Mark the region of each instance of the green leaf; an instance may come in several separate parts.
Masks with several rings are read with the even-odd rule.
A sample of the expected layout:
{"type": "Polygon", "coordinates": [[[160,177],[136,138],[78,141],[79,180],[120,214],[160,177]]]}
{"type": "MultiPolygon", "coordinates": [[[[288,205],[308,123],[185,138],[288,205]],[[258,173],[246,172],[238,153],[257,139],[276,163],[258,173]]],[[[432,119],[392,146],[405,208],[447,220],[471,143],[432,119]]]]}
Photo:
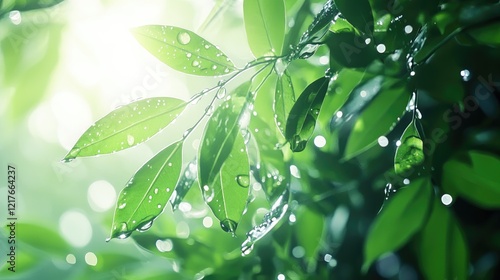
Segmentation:
{"type": "Polygon", "coordinates": [[[197,162],[196,158],[189,162],[183,171],[177,183],[170,199],[171,204],[173,210],[176,210],[196,181],[197,177],[197,162]]]}
{"type": "Polygon", "coordinates": [[[500,46],[500,35],[498,31],[500,27],[500,22],[496,22],[486,26],[478,28],[468,31],[468,34],[472,36],[479,43],[488,45],[498,47],[500,46]]]}
{"type": "Polygon", "coordinates": [[[430,280],[453,279],[461,280],[462,279],[468,279],[469,266],[468,261],[468,252],[464,235],[461,230],[451,211],[444,206],[436,199],[433,206],[432,212],[420,235],[417,250],[417,256],[425,278],[430,280]]]}
{"type": "Polygon", "coordinates": [[[245,26],[248,42],[253,54],[257,57],[268,55],[281,55],[282,51],[285,31],[285,6],[283,0],[243,0],[243,9],[245,26]]]}
{"type": "Polygon", "coordinates": [[[290,111],[294,104],[295,100],[295,95],[293,86],[291,78],[286,70],[284,75],[278,76],[275,93],[273,108],[275,114],[274,117],[277,126],[282,134],[285,135],[285,125],[290,111]]]}
{"type": "Polygon", "coordinates": [[[350,159],[366,150],[376,143],[378,138],[386,134],[391,131],[395,123],[397,123],[398,119],[403,113],[408,102],[408,96],[406,88],[399,83],[390,83],[385,84],[380,92],[362,112],[356,121],[348,139],[344,156],[345,159],[350,159]]]}
{"type": "Polygon", "coordinates": [[[371,6],[368,0],[334,0],[335,4],[342,15],[355,27],[361,32],[364,33],[369,34],[373,33],[374,27],[374,23],[371,6]]]}
{"type": "Polygon", "coordinates": [[[310,209],[306,207],[302,207],[297,210],[297,221],[295,225],[295,229],[297,241],[298,245],[302,247],[305,251],[304,257],[311,265],[315,262],[319,250],[322,243],[322,239],[325,226],[324,216],[322,214],[315,212],[310,209]]]}
{"type": "Polygon", "coordinates": [[[135,28],[130,30],[138,42],[153,55],[161,61],[174,69],[181,72],[201,76],[217,76],[227,74],[236,70],[236,68],[230,59],[220,50],[215,46],[195,33],[188,30],[177,27],[156,25],[148,25],[135,28]]]}
{"type": "Polygon", "coordinates": [[[357,35],[351,32],[347,32],[335,33],[331,32],[328,37],[327,44],[330,50],[330,63],[337,68],[341,69],[342,67],[357,68],[366,67],[379,56],[372,40],[369,44],[365,44],[363,37],[357,35]]]}
{"type": "Polygon", "coordinates": [[[496,208],[500,207],[500,161],[499,157],[485,152],[472,150],[467,153],[466,158],[468,159],[465,163],[458,155],[452,158],[443,165],[443,175],[442,180],[443,188],[452,194],[457,194],[470,202],[482,207],[489,208],[496,208]]]}
{"type": "Polygon", "coordinates": [[[406,187],[399,190],[386,204],[374,221],[368,234],[364,248],[364,259],[363,270],[366,272],[372,263],[383,254],[389,252],[396,250],[406,243],[424,224],[431,206],[432,188],[429,178],[420,178],[413,181],[406,187]]]}
{"type": "MultiPolygon", "coordinates": [[[[69,245],[58,233],[58,232],[46,227],[40,225],[24,223],[17,223],[16,228],[18,233],[17,238],[22,244],[27,244],[44,252],[52,254],[57,256],[61,258],[66,256],[70,251],[71,249],[69,245]]],[[[9,229],[8,225],[6,228],[9,229]]]]}
{"type": "Polygon", "coordinates": [[[245,208],[249,194],[249,186],[250,182],[248,157],[243,138],[239,133],[236,137],[232,150],[224,162],[220,170],[212,184],[203,186],[203,194],[206,201],[212,210],[215,216],[219,219],[221,227],[224,231],[234,233],[245,208]]]}
{"type": "Polygon", "coordinates": [[[401,145],[397,149],[395,155],[394,163],[394,167],[396,174],[403,174],[424,162],[423,142],[416,127],[415,120],[413,120],[408,126],[403,133],[400,139],[401,145]]]}
{"type": "Polygon", "coordinates": [[[90,156],[112,153],[135,146],[147,140],[160,131],[175,119],[184,109],[187,104],[183,101],[175,98],[164,97],[160,98],[150,98],[137,101],[119,108],[113,111],[93,124],[79,139],[75,145],[63,160],[69,161],[77,157],[90,156]]]}
{"type": "Polygon", "coordinates": [[[179,141],[172,144],[161,151],[139,169],[136,173],[129,181],[126,187],[121,191],[116,205],[111,234],[110,238],[117,237],[121,239],[128,237],[135,230],[144,231],[150,228],[155,218],[162,212],[173,192],[180,174],[182,162],[182,146],[183,142],[179,141]]]}
{"type": "Polygon", "coordinates": [[[325,98],[323,102],[322,109],[318,117],[318,121],[327,127],[331,119],[347,101],[350,95],[354,90],[363,80],[366,77],[365,72],[347,68],[343,68],[336,76],[333,81],[330,85],[326,94],[325,98]]]}
{"type": "Polygon", "coordinates": [[[246,111],[245,102],[245,98],[239,97],[246,95],[250,89],[250,83],[244,83],[236,89],[231,95],[231,99],[227,100],[218,107],[206,125],[199,150],[198,163],[198,178],[201,187],[211,184],[221,169],[224,162],[232,151],[233,146],[238,134],[241,125],[240,121],[246,111]]]}
{"type": "Polygon", "coordinates": [[[294,152],[299,152],[305,149],[306,144],[314,129],[317,117],[319,115],[320,109],[327,91],[330,78],[326,77],[321,77],[312,83],[307,87],[296,101],[289,114],[286,125],[285,136],[290,145],[291,150],[294,152]]]}

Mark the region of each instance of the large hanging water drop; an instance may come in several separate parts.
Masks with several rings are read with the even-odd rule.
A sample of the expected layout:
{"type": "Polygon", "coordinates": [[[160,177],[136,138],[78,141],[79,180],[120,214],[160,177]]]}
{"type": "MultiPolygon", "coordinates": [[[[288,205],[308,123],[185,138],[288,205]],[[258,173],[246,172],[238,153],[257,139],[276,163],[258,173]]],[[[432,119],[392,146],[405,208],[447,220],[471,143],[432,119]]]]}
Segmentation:
{"type": "Polygon", "coordinates": [[[234,233],[235,232],[237,227],[237,223],[234,221],[230,219],[226,219],[220,222],[220,224],[221,228],[226,232],[234,233]]]}
{"type": "Polygon", "coordinates": [[[248,175],[238,175],[237,177],[236,175],[236,180],[239,186],[243,187],[244,188],[248,188],[250,183],[250,179],[248,175]]]}

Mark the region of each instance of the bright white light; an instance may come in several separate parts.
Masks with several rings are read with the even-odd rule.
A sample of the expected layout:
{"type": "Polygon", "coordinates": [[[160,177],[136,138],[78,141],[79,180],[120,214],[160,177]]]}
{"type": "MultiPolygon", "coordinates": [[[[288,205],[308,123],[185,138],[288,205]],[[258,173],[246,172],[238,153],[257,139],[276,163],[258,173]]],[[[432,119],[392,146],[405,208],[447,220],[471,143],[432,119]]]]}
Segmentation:
{"type": "Polygon", "coordinates": [[[332,255],[328,254],[325,254],[324,259],[325,262],[330,262],[332,259],[333,258],[332,255]]]}
{"type": "Polygon", "coordinates": [[[9,17],[11,21],[14,25],[19,25],[21,23],[22,19],[21,14],[18,10],[14,10],[9,13],[9,17]]]}
{"type": "Polygon", "coordinates": [[[410,180],[407,178],[406,177],[403,181],[404,186],[405,185],[409,185],[410,184],[410,180]]]}
{"type": "Polygon", "coordinates": [[[92,236],[92,228],[90,223],[86,216],[79,212],[75,211],[67,211],[60,217],[59,224],[59,230],[66,241],[75,247],[83,247],[87,245],[90,241],[92,236]]]}
{"type": "Polygon", "coordinates": [[[205,217],[202,222],[204,227],[207,228],[208,228],[212,227],[213,223],[213,219],[210,217],[205,217]]]}
{"type": "Polygon", "coordinates": [[[378,44],[376,48],[379,53],[384,53],[386,50],[386,46],[383,44],[378,44]]]}
{"type": "Polygon", "coordinates": [[[443,196],[442,194],[441,201],[442,203],[447,206],[451,204],[453,201],[453,200],[452,196],[448,194],[444,194],[443,196]]]}
{"type": "Polygon", "coordinates": [[[116,198],[116,192],[113,186],[108,182],[104,180],[99,180],[94,182],[89,186],[87,194],[88,201],[90,206],[94,211],[99,212],[103,212],[108,210],[114,206],[116,198]]]}
{"type": "Polygon", "coordinates": [[[191,211],[192,207],[190,203],[186,202],[181,202],[179,205],[179,210],[181,210],[183,212],[187,212],[191,211]]]}
{"type": "Polygon", "coordinates": [[[277,280],[285,280],[286,279],[284,274],[280,274],[277,276],[277,280]]]}
{"type": "Polygon", "coordinates": [[[291,223],[295,223],[296,221],[296,216],[293,214],[292,213],[289,217],[289,222],[291,223]]]}
{"type": "Polygon", "coordinates": [[[85,261],[88,265],[93,266],[95,266],[96,265],[98,260],[97,261],[97,257],[93,252],[89,252],[85,254],[85,261]]]}
{"type": "Polygon", "coordinates": [[[321,56],[319,59],[319,63],[322,65],[327,65],[329,62],[329,56],[321,56]]]}
{"type": "Polygon", "coordinates": [[[66,257],[66,262],[69,264],[74,264],[76,263],[76,259],[75,255],[71,254],[68,254],[66,257]]]}
{"type": "Polygon", "coordinates": [[[179,238],[188,238],[190,234],[190,229],[189,225],[185,222],[179,222],[177,225],[176,229],[176,233],[179,238]]]}
{"type": "Polygon", "coordinates": [[[298,166],[292,165],[291,164],[290,169],[291,175],[295,177],[296,178],[301,178],[300,172],[298,168],[296,167],[298,166]]]}
{"type": "Polygon", "coordinates": [[[30,115],[28,121],[28,125],[30,133],[35,137],[39,137],[47,142],[52,143],[57,143],[57,123],[56,118],[52,112],[50,106],[49,102],[42,102],[30,115]]]}
{"type": "Polygon", "coordinates": [[[378,143],[381,147],[385,147],[388,146],[389,142],[390,141],[386,138],[388,137],[382,136],[381,135],[378,139],[378,143]]]}
{"type": "Polygon", "coordinates": [[[398,148],[401,144],[401,141],[399,140],[396,141],[396,145],[398,148]]]}
{"type": "Polygon", "coordinates": [[[297,246],[292,249],[292,255],[296,258],[300,258],[304,257],[305,253],[305,249],[301,246],[297,246]]]}
{"type": "Polygon", "coordinates": [[[366,38],[365,40],[365,44],[367,45],[371,43],[371,39],[370,38],[366,38]]]}
{"type": "Polygon", "coordinates": [[[360,93],[360,95],[362,98],[366,97],[367,93],[366,91],[362,90],[360,93]]]}
{"type": "Polygon", "coordinates": [[[320,135],[319,135],[314,138],[314,145],[319,148],[321,148],[325,146],[326,145],[326,141],[325,137],[324,137],[320,135]]]}
{"type": "Polygon", "coordinates": [[[337,111],[336,113],[336,117],[339,118],[341,118],[343,116],[343,112],[341,111],[337,111]]]}
{"type": "Polygon", "coordinates": [[[406,34],[410,34],[413,30],[413,27],[410,25],[406,25],[408,26],[405,26],[404,30],[406,34]]]}
{"type": "Polygon", "coordinates": [[[160,252],[168,252],[172,250],[173,248],[173,243],[170,239],[167,239],[163,240],[157,240],[155,244],[157,248],[160,252]]]}

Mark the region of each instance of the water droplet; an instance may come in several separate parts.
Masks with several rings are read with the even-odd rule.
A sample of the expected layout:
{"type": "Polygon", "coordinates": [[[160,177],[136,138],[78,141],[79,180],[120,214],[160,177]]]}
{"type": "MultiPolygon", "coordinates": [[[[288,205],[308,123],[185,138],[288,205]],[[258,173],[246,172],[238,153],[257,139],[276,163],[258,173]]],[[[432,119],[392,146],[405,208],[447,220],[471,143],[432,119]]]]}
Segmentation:
{"type": "Polygon", "coordinates": [[[275,63],[274,68],[276,72],[281,77],[287,68],[289,64],[289,61],[281,58],[278,58],[275,63]]]}
{"type": "Polygon", "coordinates": [[[192,62],[192,66],[194,67],[198,67],[200,65],[199,61],[195,60],[192,62]]]}
{"type": "Polygon", "coordinates": [[[216,70],[218,68],[217,65],[212,65],[211,69],[212,67],[212,70],[216,70]]]}
{"type": "Polygon", "coordinates": [[[246,188],[249,187],[250,181],[250,179],[248,175],[238,175],[237,177],[236,175],[236,180],[239,186],[246,188]]]}
{"type": "Polygon", "coordinates": [[[133,145],[135,140],[133,136],[131,135],[127,135],[127,142],[129,146],[132,146],[133,145]]]}
{"type": "Polygon", "coordinates": [[[226,219],[220,222],[220,224],[221,228],[226,232],[234,233],[235,232],[237,227],[237,223],[234,221],[230,219],[226,219]]]}
{"type": "Polygon", "coordinates": [[[227,92],[225,87],[220,87],[218,90],[216,95],[218,99],[223,99],[226,95],[227,92]]]}
{"type": "Polygon", "coordinates": [[[186,57],[189,58],[193,57],[192,56],[192,54],[190,53],[186,53],[186,57]]]}
{"type": "MultiPolygon", "coordinates": [[[[131,235],[131,231],[129,231],[127,223],[123,222],[121,223],[120,223],[118,227],[119,229],[117,233],[116,232],[116,237],[119,239],[124,239],[130,236],[131,235]]],[[[109,241],[109,239],[106,240],[109,241]]]]}
{"type": "Polygon", "coordinates": [[[215,194],[214,193],[212,188],[211,188],[207,185],[206,184],[203,188],[203,196],[206,202],[209,203],[213,200],[215,194]]]}
{"type": "Polygon", "coordinates": [[[185,45],[189,43],[191,39],[190,35],[186,32],[183,31],[178,34],[177,39],[179,43],[185,45]]]}
{"type": "Polygon", "coordinates": [[[158,188],[155,188],[154,193],[154,194],[158,194],[158,188]]]}
{"type": "Polygon", "coordinates": [[[118,209],[124,209],[126,207],[126,203],[121,203],[118,207],[118,209]]]}
{"type": "Polygon", "coordinates": [[[469,81],[471,77],[471,74],[469,70],[465,69],[460,71],[460,75],[462,76],[463,81],[469,81]]]}
{"type": "Polygon", "coordinates": [[[206,44],[204,46],[205,49],[209,49],[210,47],[210,45],[206,44]]]}
{"type": "Polygon", "coordinates": [[[149,220],[148,220],[140,224],[137,228],[138,231],[142,232],[146,231],[150,229],[153,223],[153,219],[149,220]]]}

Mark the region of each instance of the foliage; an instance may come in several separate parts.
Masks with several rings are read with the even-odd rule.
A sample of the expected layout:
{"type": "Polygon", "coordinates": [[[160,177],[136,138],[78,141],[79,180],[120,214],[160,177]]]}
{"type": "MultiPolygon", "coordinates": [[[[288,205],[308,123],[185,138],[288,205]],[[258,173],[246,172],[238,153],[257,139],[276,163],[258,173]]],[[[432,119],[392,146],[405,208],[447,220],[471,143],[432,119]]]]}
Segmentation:
{"type": "Polygon", "coordinates": [[[385,278],[423,277],[433,279],[495,279],[498,257],[494,252],[500,250],[498,231],[499,183],[499,69],[498,34],[499,4],[492,1],[444,1],[439,4],[428,1],[406,1],[388,2],[371,0],[285,1],[244,0],[242,7],[248,46],[256,58],[240,68],[217,46],[192,31],[176,26],[146,25],[130,31],[145,50],[175,70],[197,76],[212,76],[220,79],[218,84],[193,95],[186,101],[170,97],[139,100],[117,109],[100,119],[84,133],[64,159],[68,162],[76,158],[112,153],[138,145],[164,130],[181,115],[192,114],[192,106],[202,99],[208,99],[208,104],[200,118],[179,137],[173,136],[170,142],[133,175],[117,200],[110,238],[133,238],[138,245],[162,257],[179,261],[184,275],[228,280],[236,277],[269,279],[283,273],[289,279],[319,278],[372,279],[377,274],[385,278]],[[174,235],[158,219],[169,201],[176,210],[183,201],[195,202],[201,197],[223,229],[234,236],[220,241],[213,229],[201,229],[184,239],[174,235]],[[197,131],[203,132],[195,158],[184,158],[189,146],[183,143],[197,131]],[[265,213],[251,204],[258,195],[265,196],[265,213]],[[253,228],[245,223],[245,216],[253,217],[253,228]],[[248,79],[235,87],[240,76],[248,79]],[[483,222],[476,221],[476,215],[482,215],[483,222]],[[311,13],[318,4],[323,7],[311,13]]]}

